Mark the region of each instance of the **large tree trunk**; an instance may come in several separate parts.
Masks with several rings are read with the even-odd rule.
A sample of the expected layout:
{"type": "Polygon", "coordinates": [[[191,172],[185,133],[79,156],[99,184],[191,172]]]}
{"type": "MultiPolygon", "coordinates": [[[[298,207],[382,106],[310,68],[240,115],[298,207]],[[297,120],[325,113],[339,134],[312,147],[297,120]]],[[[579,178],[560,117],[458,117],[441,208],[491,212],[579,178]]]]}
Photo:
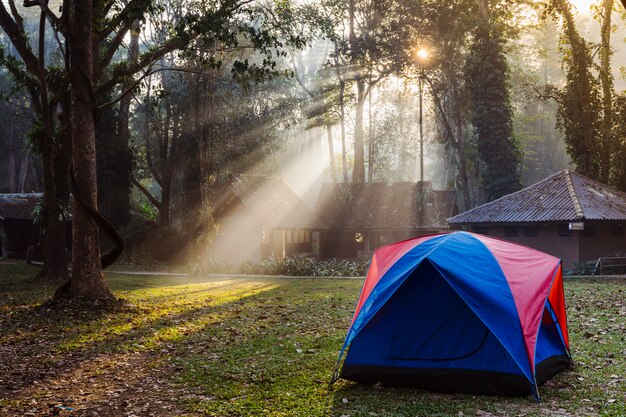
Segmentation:
{"type": "Polygon", "coordinates": [[[41,140],[42,144],[45,176],[44,187],[44,205],[45,209],[44,230],[44,269],[40,272],[46,279],[65,280],[67,276],[66,233],[67,225],[65,217],[61,210],[67,204],[69,197],[67,187],[67,177],[69,162],[63,155],[64,135],[58,138],[58,145],[52,135],[55,128],[55,109],[49,100],[45,64],[45,35],[46,23],[45,14],[42,9],[40,13],[38,57],[39,67],[38,76],[40,83],[40,97],[41,120],[43,127],[41,140]]]}
{"type": "Polygon", "coordinates": [[[48,157],[43,158],[44,184],[43,206],[45,206],[43,224],[43,240],[44,268],[40,271],[39,276],[43,276],[46,280],[65,280],[67,276],[66,235],[67,224],[59,210],[60,206],[66,204],[68,200],[67,191],[67,166],[65,170],[65,177],[61,178],[63,172],[58,172],[57,154],[52,149],[47,154],[46,149],[51,147],[49,143],[44,143],[43,151],[48,157]],[[59,192],[63,181],[64,182],[66,196],[59,192]]]}
{"type": "Polygon", "coordinates": [[[71,123],[73,174],[76,181],[75,199],[73,207],[73,267],[70,290],[73,296],[92,300],[114,298],[104,279],[100,258],[100,249],[98,227],[95,221],[86,208],[76,198],[84,199],[84,204],[94,208],[97,207],[96,153],[95,142],[93,78],[93,46],[92,42],[93,28],[93,0],[88,0],[72,0],[73,18],[70,35],[71,55],[70,68],[71,90],[71,123]]]}

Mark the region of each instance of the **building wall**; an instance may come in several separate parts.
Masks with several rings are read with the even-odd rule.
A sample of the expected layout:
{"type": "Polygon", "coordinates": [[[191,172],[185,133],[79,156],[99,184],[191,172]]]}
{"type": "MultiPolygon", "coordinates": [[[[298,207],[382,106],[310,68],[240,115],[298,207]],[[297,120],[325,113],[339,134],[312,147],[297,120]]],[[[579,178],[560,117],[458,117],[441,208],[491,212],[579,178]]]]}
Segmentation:
{"type": "Polygon", "coordinates": [[[33,224],[33,220],[13,219],[0,220],[0,233],[4,235],[1,252],[3,256],[8,256],[16,258],[25,258],[27,252],[28,246],[33,246],[37,245],[39,237],[39,230],[37,226],[33,224]]]}
{"type": "Polygon", "coordinates": [[[626,240],[625,225],[611,222],[609,223],[585,223],[586,232],[578,232],[581,234],[580,241],[580,256],[581,262],[596,261],[599,257],[614,256],[622,256],[626,255],[626,240]]]}
{"type": "Polygon", "coordinates": [[[368,260],[372,257],[374,250],[378,247],[387,245],[396,242],[418,236],[443,232],[448,230],[443,228],[439,229],[432,229],[382,229],[370,230],[366,229],[356,230],[328,230],[320,232],[320,259],[353,259],[368,260]]]}
{"type": "Polygon", "coordinates": [[[0,257],[3,257],[4,255],[4,251],[7,250],[2,248],[5,246],[6,246],[6,242],[5,242],[3,237],[4,231],[4,219],[0,218],[0,257]]]}
{"type": "Polygon", "coordinates": [[[528,246],[562,259],[564,269],[570,269],[576,264],[580,263],[579,252],[580,237],[577,231],[572,231],[566,236],[560,236],[558,233],[568,226],[568,222],[560,226],[555,224],[531,226],[518,225],[502,226],[498,225],[490,226],[486,226],[486,230],[476,227],[470,228],[470,231],[484,234],[528,246]],[[513,235],[515,229],[518,235],[513,235]],[[537,236],[532,236],[534,231],[537,236]]]}

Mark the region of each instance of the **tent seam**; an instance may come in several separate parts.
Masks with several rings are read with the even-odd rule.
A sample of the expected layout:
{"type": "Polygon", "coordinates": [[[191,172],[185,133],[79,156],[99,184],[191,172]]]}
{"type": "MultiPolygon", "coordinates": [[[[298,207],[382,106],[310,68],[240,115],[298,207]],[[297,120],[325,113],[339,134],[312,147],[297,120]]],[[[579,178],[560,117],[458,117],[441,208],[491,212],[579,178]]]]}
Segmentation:
{"type": "MultiPolygon", "coordinates": [[[[422,260],[420,263],[425,259],[438,248],[444,242],[451,238],[455,234],[451,233],[441,235],[443,239],[438,243],[429,251],[424,255],[422,260]]],[[[393,296],[397,290],[415,270],[420,265],[418,264],[411,268],[408,272],[405,278],[401,281],[396,289],[389,297],[393,296]]],[[[386,272],[380,279],[374,288],[373,288],[368,297],[368,301],[372,296],[376,289],[383,280],[384,276],[388,273],[391,268],[389,268],[386,272]]],[[[410,250],[400,258],[396,260],[394,264],[398,262],[413,251],[413,250],[421,245],[418,245],[410,250]]],[[[354,323],[356,323],[357,317],[349,328],[348,335],[353,328],[354,323]]],[[[344,345],[342,348],[342,352],[348,347],[349,343],[344,343],[344,345]]],[[[365,303],[364,303],[359,314],[364,311],[365,303]]],[[[352,338],[353,339],[358,333],[357,331],[352,338]]],[[[378,311],[374,312],[374,316],[375,315],[378,311]]],[[[363,327],[368,323],[364,323],[363,327]]]]}
{"type": "Polygon", "coordinates": [[[467,302],[450,282],[438,265],[429,259],[429,262],[434,266],[444,279],[446,282],[465,303],[470,309],[479,319],[485,326],[489,331],[498,341],[505,350],[510,356],[517,365],[522,373],[531,384],[532,382],[525,373],[523,368],[519,362],[511,352],[505,345],[502,341],[499,336],[495,334],[491,328],[483,321],[477,313],[467,302]]]}

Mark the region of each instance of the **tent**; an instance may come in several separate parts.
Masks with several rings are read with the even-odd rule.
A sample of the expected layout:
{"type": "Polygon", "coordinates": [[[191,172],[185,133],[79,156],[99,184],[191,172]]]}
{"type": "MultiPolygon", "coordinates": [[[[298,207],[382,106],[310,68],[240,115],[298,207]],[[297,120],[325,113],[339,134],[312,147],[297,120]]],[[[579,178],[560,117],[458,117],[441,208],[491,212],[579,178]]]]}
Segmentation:
{"type": "Polygon", "coordinates": [[[455,232],[414,238],[379,248],[375,251],[350,327],[338,360],[338,368],[344,353],[348,349],[339,377],[348,380],[367,383],[381,382],[386,385],[411,385],[436,391],[507,395],[522,395],[531,393],[539,400],[537,387],[571,364],[567,329],[561,263],[560,259],[530,248],[487,236],[463,232],[455,232]]]}

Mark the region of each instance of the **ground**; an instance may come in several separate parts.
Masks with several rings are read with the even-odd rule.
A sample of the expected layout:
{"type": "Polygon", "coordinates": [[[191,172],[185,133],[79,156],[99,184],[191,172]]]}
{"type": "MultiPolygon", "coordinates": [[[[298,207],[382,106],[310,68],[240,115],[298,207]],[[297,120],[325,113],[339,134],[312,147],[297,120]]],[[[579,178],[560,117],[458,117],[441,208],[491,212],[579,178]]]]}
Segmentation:
{"type": "Polygon", "coordinates": [[[107,278],[116,295],[127,302],[116,309],[92,308],[82,311],[71,305],[51,308],[44,303],[54,291],[54,285],[33,282],[35,270],[24,265],[0,263],[0,416],[49,415],[94,416],[174,416],[178,415],[241,416],[409,416],[426,415],[449,416],[505,416],[626,415],[626,343],[626,279],[583,280],[570,278],[565,284],[572,351],[577,367],[557,376],[539,389],[544,401],[537,405],[531,396],[516,398],[436,394],[414,389],[396,389],[339,382],[329,388],[328,384],[362,284],[360,279],[317,279],[249,277],[164,277],[111,275],[107,278]]]}

